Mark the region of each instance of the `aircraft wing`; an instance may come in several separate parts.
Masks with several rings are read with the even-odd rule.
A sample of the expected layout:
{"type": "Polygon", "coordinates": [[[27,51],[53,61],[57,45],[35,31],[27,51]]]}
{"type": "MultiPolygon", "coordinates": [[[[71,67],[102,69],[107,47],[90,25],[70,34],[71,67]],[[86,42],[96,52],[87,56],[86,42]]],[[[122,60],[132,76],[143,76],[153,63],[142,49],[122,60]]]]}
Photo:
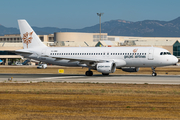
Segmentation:
{"type": "Polygon", "coordinates": [[[101,61],[101,60],[90,58],[81,58],[77,57],[79,58],[66,57],[52,57],[56,59],[56,61],[60,60],[64,60],[62,59],[67,60],[71,60],[69,62],[79,61],[80,62],[97,62],[101,61]]]}

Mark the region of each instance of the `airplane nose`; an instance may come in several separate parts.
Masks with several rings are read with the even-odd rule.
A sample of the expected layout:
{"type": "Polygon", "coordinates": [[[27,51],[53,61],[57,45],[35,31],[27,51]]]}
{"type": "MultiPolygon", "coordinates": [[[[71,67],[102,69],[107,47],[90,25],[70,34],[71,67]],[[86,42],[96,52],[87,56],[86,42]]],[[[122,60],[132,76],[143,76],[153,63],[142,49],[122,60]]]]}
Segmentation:
{"type": "Polygon", "coordinates": [[[178,58],[174,56],[173,56],[172,60],[172,64],[176,64],[178,62],[178,58]]]}

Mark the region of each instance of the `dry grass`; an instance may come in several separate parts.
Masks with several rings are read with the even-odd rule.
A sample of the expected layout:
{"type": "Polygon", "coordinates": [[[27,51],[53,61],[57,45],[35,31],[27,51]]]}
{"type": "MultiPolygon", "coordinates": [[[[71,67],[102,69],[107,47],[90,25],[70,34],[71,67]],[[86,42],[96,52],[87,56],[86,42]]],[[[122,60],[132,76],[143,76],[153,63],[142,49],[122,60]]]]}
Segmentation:
{"type": "Polygon", "coordinates": [[[180,85],[150,85],[146,84],[142,85],[130,84],[100,84],[78,83],[40,83],[22,84],[0,83],[0,119],[71,119],[75,120],[84,119],[88,120],[92,119],[96,120],[107,119],[129,119],[139,119],[143,120],[145,119],[152,120],[156,119],[160,120],[165,119],[180,119],[180,85]]]}
{"type": "MultiPolygon", "coordinates": [[[[146,84],[142,85],[130,84],[101,84],[79,83],[32,83],[28,84],[12,83],[0,83],[0,120],[9,119],[52,119],[77,120],[81,119],[92,120],[111,119],[134,120],[139,119],[144,120],[155,120],[169,119],[180,120],[180,85],[150,85],[146,84]]],[[[0,66],[0,73],[29,73],[33,74],[42,73],[48,73],[57,74],[59,68],[65,70],[65,74],[84,74],[87,69],[76,68],[49,67],[46,69],[37,69],[34,67],[6,67],[0,66]]],[[[164,67],[162,68],[157,68],[156,71],[159,74],[180,75],[180,67],[164,67]]],[[[128,73],[118,70],[112,74],[151,74],[151,68],[141,68],[139,72],[135,73],[128,73]]],[[[94,71],[94,74],[101,74],[95,71],[94,71]]]]}

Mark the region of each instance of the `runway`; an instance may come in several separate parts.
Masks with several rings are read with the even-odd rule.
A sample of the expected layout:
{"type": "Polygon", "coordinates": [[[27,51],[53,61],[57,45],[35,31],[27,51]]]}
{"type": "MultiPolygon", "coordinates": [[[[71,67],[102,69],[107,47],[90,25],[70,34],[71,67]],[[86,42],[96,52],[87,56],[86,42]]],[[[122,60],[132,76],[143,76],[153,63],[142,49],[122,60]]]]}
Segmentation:
{"type": "Polygon", "coordinates": [[[131,84],[180,84],[180,76],[178,75],[159,75],[155,77],[154,77],[150,75],[114,75],[104,76],[100,75],[88,76],[83,75],[67,74],[0,74],[0,82],[3,83],[9,83],[8,78],[9,80],[12,76],[13,77],[11,82],[20,83],[27,83],[46,82],[72,82],[91,83],[114,83],[131,84]]]}

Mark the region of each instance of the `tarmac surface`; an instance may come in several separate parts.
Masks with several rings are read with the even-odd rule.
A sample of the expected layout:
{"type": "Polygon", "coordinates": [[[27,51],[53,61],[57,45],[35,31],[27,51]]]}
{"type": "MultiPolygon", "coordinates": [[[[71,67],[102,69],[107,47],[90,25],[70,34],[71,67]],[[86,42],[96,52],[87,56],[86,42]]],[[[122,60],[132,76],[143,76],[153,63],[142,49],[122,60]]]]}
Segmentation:
{"type": "Polygon", "coordinates": [[[0,83],[6,83],[4,82],[10,83],[8,82],[23,83],[27,83],[46,82],[70,82],[93,83],[113,83],[132,84],[180,84],[180,76],[178,75],[159,75],[155,77],[154,77],[150,75],[114,75],[104,76],[100,75],[88,76],[83,75],[67,74],[0,74],[0,83]]]}

